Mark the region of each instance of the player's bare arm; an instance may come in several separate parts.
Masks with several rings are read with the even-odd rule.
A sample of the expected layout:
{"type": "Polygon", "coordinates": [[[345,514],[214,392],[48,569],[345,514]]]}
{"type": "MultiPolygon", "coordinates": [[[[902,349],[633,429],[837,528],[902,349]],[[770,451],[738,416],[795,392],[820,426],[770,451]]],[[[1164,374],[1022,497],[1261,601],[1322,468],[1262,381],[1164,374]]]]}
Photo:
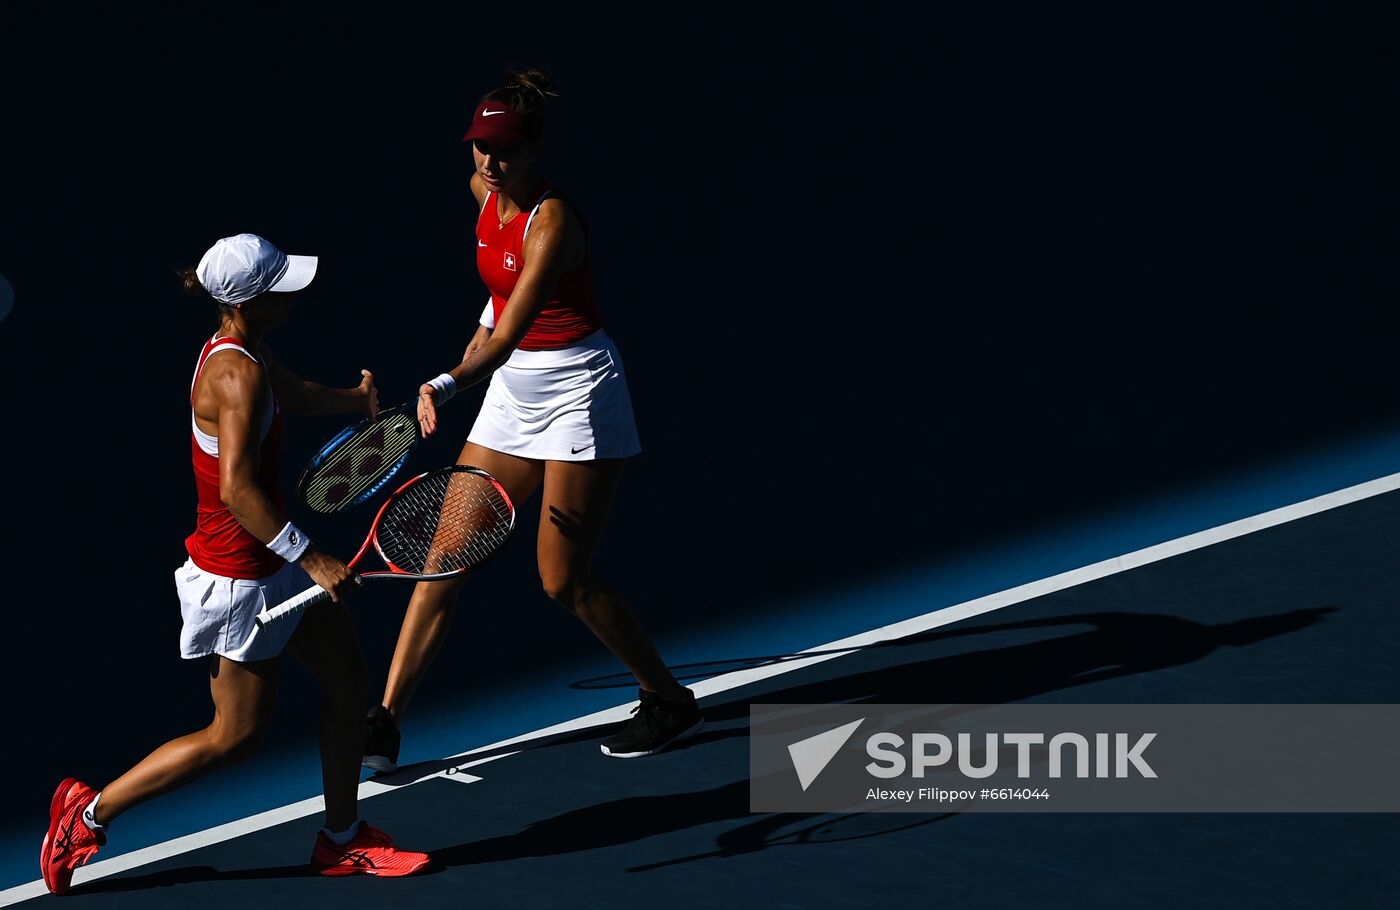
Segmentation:
{"type": "MultiPolygon", "coordinates": [[[[288,520],[258,482],[260,435],[259,430],[266,409],[272,406],[261,368],[249,358],[226,356],[210,362],[196,395],[197,409],[201,399],[216,411],[219,443],[219,483],[222,502],[245,529],[264,544],[273,541],[288,520]]],[[[354,589],[352,573],[337,559],[317,549],[313,543],[296,562],[337,601],[354,589]]]]}
{"type": "Polygon", "coordinates": [[[471,356],[482,347],[491,336],[493,330],[483,325],[479,325],[473,336],[464,350],[462,359],[464,361],[471,356]]]}
{"type": "Polygon", "coordinates": [[[349,413],[372,417],[378,414],[378,393],[372,373],[368,370],[361,370],[362,378],[358,386],[346,388],[333,388],[302,379],[274,358],[264,342],[259,352],[267,366],[269,380],[284,409],[291,413],[313,415],[349,413]]]}

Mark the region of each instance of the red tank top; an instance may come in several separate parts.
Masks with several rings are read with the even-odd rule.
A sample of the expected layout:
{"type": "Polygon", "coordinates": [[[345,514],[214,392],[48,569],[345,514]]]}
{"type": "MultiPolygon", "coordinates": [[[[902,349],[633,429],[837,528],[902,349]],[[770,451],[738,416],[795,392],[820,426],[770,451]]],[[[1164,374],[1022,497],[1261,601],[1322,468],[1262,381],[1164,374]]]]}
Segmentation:
{"type": "MultiPolygon", "coordinates": [[[[193,412],[194,389],[203,366],[211,354],[227,347],[236,348],[262,365],[237,339],[216,337],[206,343],[199,358],[191,386],[191,449],[197,497],[196,529],[186,540],[186,549],[195,565],[208,572],[231,578],[255,579],[273,575],[284,565],[284,561],[244,528],[221,501],[219,479],[218,439],[202,433],[194,423],[193,412]]],[[[270,412],[263,421],[258,483],[280,509],[286,510],[280,479],[283,421],[274,395],[270,412]]]]}
{"type": "MultiPolygon", "coordinates": [[[[523,240],[542,202],[554,192],[547,184],[529,210],[524,210],[502,227],[497,216],[497,198],[495,193],[487,193],[476,227],[478,269],[483,281],[491,293],[494,316],[497,324],[521,273],[523,240]]],[[[604,322],[594,299],[590,255],[586,248],[584,260],[578,268],[560,275],[556,287],[519,345],[519,349],[528,351],[563,347],[577,342],[601,328],[604,322]]]]}

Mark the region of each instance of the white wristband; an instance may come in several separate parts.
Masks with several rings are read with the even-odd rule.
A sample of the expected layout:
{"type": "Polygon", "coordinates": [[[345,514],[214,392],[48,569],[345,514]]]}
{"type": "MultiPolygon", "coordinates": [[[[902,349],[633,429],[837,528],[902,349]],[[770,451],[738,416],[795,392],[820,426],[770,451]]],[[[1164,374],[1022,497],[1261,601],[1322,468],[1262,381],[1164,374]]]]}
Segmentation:
{"type": "Polygon", "coordinates": [[[294,562],[301,557],[311,543],[304,533],[289,521],[272,541],[267,544],[268,548],[289,563],[294,562]]]}
{"type": "Polygon", "coordinates": [[[445,402],[455,395],[457,390],[457,383],[449,373],[443,373],[426,383],[436,391],[434,403],[439,405],[445,402]]]}

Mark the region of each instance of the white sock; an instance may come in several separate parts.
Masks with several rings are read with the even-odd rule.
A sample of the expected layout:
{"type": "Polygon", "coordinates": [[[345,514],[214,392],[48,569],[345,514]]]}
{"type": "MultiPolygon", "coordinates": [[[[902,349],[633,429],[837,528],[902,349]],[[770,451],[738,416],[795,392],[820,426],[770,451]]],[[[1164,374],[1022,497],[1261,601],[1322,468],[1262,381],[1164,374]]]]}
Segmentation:
{"type": "Polygon", "coordinates": [[[95,819],[95,811],[101,796],[100,791],[90,804],[84,809],[81,816],[84,823],[92,832],[99,834],[105,834],[106,826],[98,824],[95,819]]]}
{"type": "Polygon", "coordinates": [[[343,846],[347,844],[355,837],[359,830],[361,822],[358,820],[346,830],[341,832],[333,832],[323,827],[322,831],[330,842],[337,846],[343,846]]]}

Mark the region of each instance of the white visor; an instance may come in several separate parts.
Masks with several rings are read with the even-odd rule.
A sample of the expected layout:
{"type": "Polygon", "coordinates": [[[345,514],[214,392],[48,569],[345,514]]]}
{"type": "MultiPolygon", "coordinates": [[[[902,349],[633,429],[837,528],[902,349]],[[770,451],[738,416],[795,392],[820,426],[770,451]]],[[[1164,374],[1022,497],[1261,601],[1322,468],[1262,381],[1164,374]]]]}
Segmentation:
{"type": "Polygon", "coordinates": [[[287,254],[287,267],[284,273],[267,291],[281,293],[289,293],[299,291],[307,287],[315,276],[319,257],[287,254]]]}

